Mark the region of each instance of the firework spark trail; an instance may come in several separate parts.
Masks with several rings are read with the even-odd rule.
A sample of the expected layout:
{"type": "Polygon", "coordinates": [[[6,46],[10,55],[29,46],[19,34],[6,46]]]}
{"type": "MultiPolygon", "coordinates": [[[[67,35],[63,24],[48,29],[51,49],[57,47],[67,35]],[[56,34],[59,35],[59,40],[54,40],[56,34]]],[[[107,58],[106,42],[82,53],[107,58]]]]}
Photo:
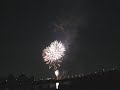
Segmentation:
{"type": "Polygon", "coordinates": [[[49,65],[49,70],[53,65],[55,70],[56,68],[57,70],[58,65],[59,66],[61,65],[58,63],[62,62],[62,58],[64,55],[65,50],[66,52],[64,44],[61,43],[61,41],[59,42],[56,40],[49,45],[51,46],[46,47],[43,51],[43,55],[42,53],[43,58],[47,65],[48,63],[49,65]]]}

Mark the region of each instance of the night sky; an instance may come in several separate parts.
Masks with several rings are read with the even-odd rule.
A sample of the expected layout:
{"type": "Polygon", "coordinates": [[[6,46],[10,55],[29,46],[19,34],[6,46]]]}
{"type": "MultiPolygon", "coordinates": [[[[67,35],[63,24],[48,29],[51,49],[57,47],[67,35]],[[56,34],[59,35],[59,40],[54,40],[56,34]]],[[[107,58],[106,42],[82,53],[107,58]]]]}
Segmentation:
{"type": "Polygon", "coordinates": [[[42,54],[42,50],[55,40],[60,40],[66,44],[67,50],[60,67],[61,75],[72,75],[82,73],[87,73],[97,71],[103,68],[108,69],[115,68],[120,66],[120,0],[2,0],[1,5],[0,12],[1,10],[0,17],[0,77],[8,76],[11,73],[16,76],[20,75],[21,73],[25,73],[28,77],[33,75],[38,78],[50,77],[54,77],[54,70],[52,69],[49,70],[47,65],[43,61],[42,54]]]}

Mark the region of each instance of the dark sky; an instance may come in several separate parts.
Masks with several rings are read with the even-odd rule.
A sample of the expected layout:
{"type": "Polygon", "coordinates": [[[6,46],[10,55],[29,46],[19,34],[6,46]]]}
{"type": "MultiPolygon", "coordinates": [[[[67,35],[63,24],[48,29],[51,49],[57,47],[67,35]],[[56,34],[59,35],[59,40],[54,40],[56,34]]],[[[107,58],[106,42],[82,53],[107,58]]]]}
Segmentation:
{"type": "Polygon", "coordinates": [[[42,50],[47,46],[53,41],[56,40],[67,41],[68,51],[67,49],[66,54],[60,68],[62,75],[69,75],[73,74],[93,72],[103,68],[103,67],[107,69],[120,66],[120,1],[118,0],[61,0],[2,0],[1,5],[0,12],[1,10],[0,19],[0,72],[0,76],[6,76],[11,73],[15,75],[20,75],[18,74],[24,73],[29,76],[33,75],[37,77],[54,77],[53,69],[49,70],[47,65],[43,62],[42,56],[42,50]]]}

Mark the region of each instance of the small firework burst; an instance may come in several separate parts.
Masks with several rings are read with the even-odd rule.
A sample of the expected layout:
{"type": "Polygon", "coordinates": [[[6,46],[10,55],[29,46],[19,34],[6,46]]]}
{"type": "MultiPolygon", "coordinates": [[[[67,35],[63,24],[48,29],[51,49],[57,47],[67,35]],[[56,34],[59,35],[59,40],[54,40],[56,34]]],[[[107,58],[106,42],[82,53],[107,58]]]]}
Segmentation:
{"type": "Polygon", "coordinates": [[[49,45],[51,46],[49,46],[44,49],[42,54],[43,58],[47,65],[48,63],[49,65],[49,70],[53,65],[55,70],[56,68],[57,70],[58,65],[59,66],[61,65],[58,63],[62,62],[62,57],[64,56],[64,52],[66,51],[64,44],[61,43],[61,41],[59,42],[56,40],[49,45]]]}

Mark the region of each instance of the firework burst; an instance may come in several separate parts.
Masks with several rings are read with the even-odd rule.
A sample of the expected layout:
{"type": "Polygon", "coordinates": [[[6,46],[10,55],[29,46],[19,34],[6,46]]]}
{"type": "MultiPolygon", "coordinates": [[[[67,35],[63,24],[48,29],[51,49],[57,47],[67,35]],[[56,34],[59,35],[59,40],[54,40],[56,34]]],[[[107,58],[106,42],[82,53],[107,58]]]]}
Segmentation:
{"type": "Polygon", "coordinates": [[[59,42],[56,40],[49,45],[51,46],[49,46],[44,49],[42,54],[43,58],[47,65],[48,63],[49,65],[49,70],[53,65],[55,70],[56,68],[57,70],[58,65],[59,66],[61,65],[58,63],[62,62],[62,58],[64,55],[65,50],[66,52],[64,44],[61,43],[61,41],[59,42]]]}

